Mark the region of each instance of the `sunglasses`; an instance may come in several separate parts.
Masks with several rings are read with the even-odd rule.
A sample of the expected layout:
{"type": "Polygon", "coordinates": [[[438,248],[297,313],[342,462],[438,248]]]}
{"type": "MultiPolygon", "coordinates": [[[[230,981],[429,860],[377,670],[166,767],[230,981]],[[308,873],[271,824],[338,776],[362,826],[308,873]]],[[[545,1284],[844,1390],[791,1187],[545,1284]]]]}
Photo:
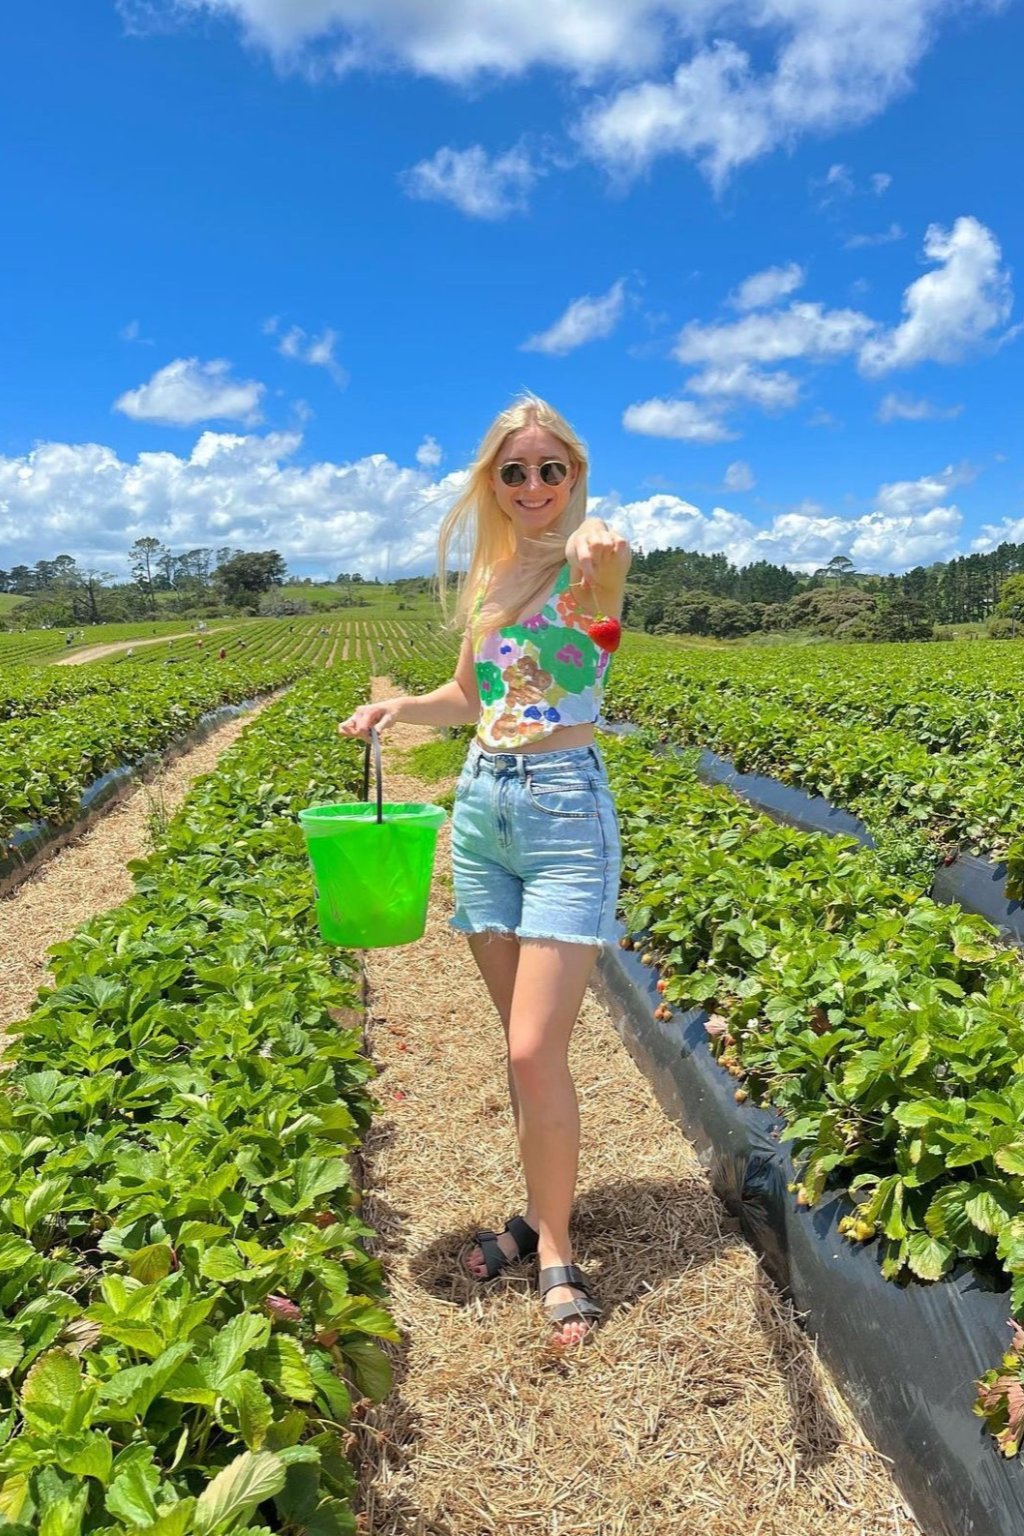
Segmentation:
{"type": "Polygon", "coordinates": [[[498,473],[503,484],[509,487],[519,487],[526,482],[529,469],[536,468],[543,483],[550,487],[560,485],[565,479],[568,473],[568,467],[565,462],[552,458],[536,466],[523,463],[519,461],[508,461],[500,465],[498,473]]]}

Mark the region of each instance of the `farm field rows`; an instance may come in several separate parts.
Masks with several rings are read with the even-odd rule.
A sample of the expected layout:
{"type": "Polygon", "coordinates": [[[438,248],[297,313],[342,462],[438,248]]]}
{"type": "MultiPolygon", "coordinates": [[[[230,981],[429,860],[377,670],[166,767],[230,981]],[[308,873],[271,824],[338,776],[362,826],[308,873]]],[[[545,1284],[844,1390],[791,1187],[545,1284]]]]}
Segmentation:
{"type": "Polygon", "coordinates": [[[607,716],[653,726],[665,740],[708,748],[730,759],[741,772],[756,770],[810,790],[861,816],[871,830],[885,836],[895,824],[917,833],[933,847],[936,858],[962,850],[994,854],[1009,861],[1009,895],[1020,895],[1024,878],[1024,806],[1020,765],[1024,757],[1024,646],[1009,641],[909,646],[846,646],[717,652],[666,650],[647,637],[630,636],[617,657],[608,694],[607,716]]]}
{"type": "Polygon", "coordinates": [[[163,748],[190,729],[208,710],[276,689],[311,670],[362,659],[383,665],[392,654],[443,655],[443,646],[431,631],[391,622],[268,619],[237,626],[228,634],[193,636],[147,647],[130,659],[124,653],[78,668],[24,665],[5,667],[0,675],[0,848],[18,825],[45,818],[59,822],[74,813],[86,786],[101,774],[163,748]]]}
{"type": "Polygon", "coordinates": [[[13,1530],[212,1532],[247,1524],[257,1505],[272,1501],[282,1527],[339,1536],[352,1530],[353,1473],[340,1449],[353,1395],[377,1398],[389,1389],[389,1365],[373,1340],[397,1336],[383,1302],[381,1267],[365,1253],[346,1160],[369,1123],[371,1066],[360,1053],[358,969],[352,956],[323,948],[313,924],[313,896],[295,815],[311,799],[347,799],[358,777],[358,752],[334,733],[334,721],[367,695],[366,669],[348,668],[307,677],[262,715],[191,794],[148,858],[135,868],[136,894],[123,906],[93,919],[54,952],[54,979],[8,1048],[9,1090],[0,1097],[0,1356],[5,1433],[0,1448],[0,1508],[13,1530]]]}

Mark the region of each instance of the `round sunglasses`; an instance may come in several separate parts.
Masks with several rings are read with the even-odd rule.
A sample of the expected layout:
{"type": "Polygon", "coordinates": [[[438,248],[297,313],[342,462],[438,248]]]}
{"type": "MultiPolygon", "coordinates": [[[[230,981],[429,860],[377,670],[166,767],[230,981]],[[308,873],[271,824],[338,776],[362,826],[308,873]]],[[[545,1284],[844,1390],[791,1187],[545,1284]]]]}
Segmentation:
{"type": "Polygon", "coordinates": [[[528,470],[536,468],[543,483],[550,487],[560,485],[565,479],[568,473],[568,467],[565,462],[552,458],[538,465],[529,465],[519,461],[506,461],[500,465],[498,473],[503,484],[509,487],[518,487],[526,483],[528,470]]]}

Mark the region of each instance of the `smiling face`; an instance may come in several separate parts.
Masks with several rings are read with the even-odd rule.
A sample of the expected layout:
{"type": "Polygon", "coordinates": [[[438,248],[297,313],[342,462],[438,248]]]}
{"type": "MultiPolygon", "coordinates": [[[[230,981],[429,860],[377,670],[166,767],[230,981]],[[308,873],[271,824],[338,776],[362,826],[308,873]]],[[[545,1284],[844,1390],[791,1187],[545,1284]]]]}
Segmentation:
{"type": "Polygon", "coordinates": [[[564,443],[545,428],[531,424],[511,434],[502,444],[491,471],[491,482],[500,508],[510,520],[518,538],[537,537],[556,524],[568,505],[578,472],[564,443]],[[542,481],[537,467],[553,458],[569,465],[569,473],[559,485],[549,486],[542,481]],[[499,472],[501,465],[512,460],[531,466],[522,485],[510,488],[502,482],[499,472]]]}

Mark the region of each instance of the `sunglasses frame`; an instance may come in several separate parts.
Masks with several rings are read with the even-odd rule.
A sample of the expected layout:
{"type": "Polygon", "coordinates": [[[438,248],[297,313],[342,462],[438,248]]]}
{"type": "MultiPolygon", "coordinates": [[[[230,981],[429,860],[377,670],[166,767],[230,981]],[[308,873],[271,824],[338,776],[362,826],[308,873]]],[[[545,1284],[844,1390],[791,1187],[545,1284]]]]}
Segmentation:
{"type": "Polygon", "coordinates": [[[556,458],[552,458],[535,465],[516,460],[504,461],[498,468],[498,477],[507,488],[518,488],[526,483],[529,470],[536,469],[543,484],[552,489],[564,483],[568,477],[571,466],[565,461],[556,458]],[[546,480],[543,471],[550,465],[560,466],[564,472],[559,479],[552,481],[546,480]],[[522,480],[510,481],[505,478],[504,471],[508,468],[517,468],[523,471],[522,480]]]}

